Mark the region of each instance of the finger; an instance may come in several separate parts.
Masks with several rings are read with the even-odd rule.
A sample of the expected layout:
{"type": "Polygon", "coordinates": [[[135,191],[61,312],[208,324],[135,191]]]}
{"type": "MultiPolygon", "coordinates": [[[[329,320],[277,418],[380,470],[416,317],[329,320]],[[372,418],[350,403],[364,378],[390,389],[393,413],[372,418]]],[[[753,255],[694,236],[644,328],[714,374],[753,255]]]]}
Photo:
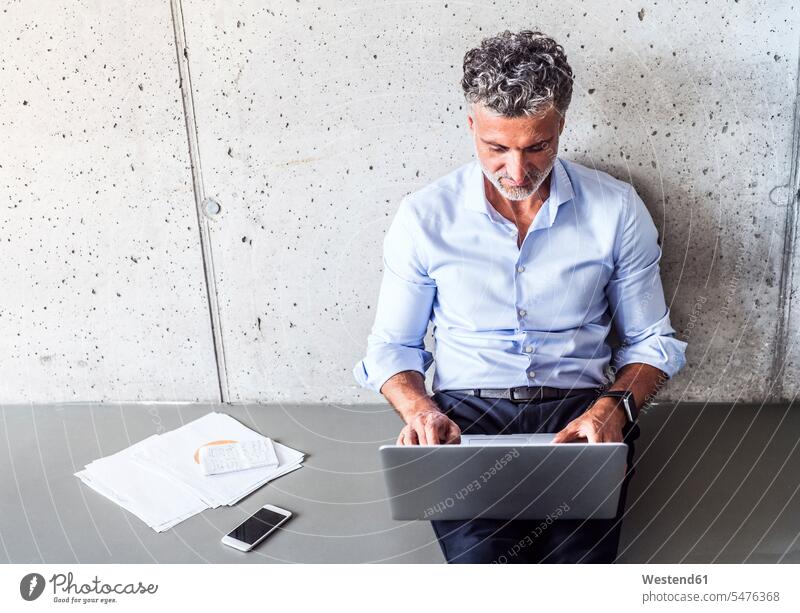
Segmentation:
{"type": "Polygon", "coordinates": [[[458,429],[457,425],[448,418],[444,418],[438,422],[438,432],[439,444],[450,444],[454,442],[454,439],[458,439],[458,435],[454,433],[453,426],[458,429]]]}
{"type": "Polygon", "coordinates": [[[597,431],[594,427],[588,426],[583,429],[582,435],[587,439],[588,443],[596,443],[601,442],[600,437],[597,431]]]}
{"type": "Polygon", "coordinates": [[[416,434],[410,426],[406,426],[401,433],[402,439],[400,445],[412,445],[416,444],[416,434]]]}
{"type": "Polygon", "coordinates": [[[609,443],[619,442],[622,439],[619,439],[619,431],[613,426],[609,425],[609,426],[602,429],[599,435],[600,442],[609,443]]]}
{"type": "Polygon", "coordinates": [[[398,438],[398,444],[401,445],[405,445],[409,444],[408,439],[408,428],[407,426],[402,429],[398,438]]]}
{"type": "Polygon", "coordinates": [[[576,437],[577,433],[573,425],[570,423],[564,428],[556,434],[552,441],[554,443],[562,443],[569,442],[573,441],[576,437]]]}
{"type": "Polygon", "coordinates": [[[434,445],[439,443],[438,428],[437,424],[433,420],[429,420],[425,425],[424,429],[428,446],[429,445],[434,445]]]}
{"type": "Polygon", "coordinates": [[[425,426],[417,420],[412,427],[413,432],[414,432],[417,439],[418,444],[423,445],[428,445],[427,438],[425,432],[425,426]]]}
{"type": "Polygon", "coordinates": [[[447,444],[459,444],[461,440],[461,432],[459,426],[454,422],[451,419],[447,425],[446,438],[447,444]]]}

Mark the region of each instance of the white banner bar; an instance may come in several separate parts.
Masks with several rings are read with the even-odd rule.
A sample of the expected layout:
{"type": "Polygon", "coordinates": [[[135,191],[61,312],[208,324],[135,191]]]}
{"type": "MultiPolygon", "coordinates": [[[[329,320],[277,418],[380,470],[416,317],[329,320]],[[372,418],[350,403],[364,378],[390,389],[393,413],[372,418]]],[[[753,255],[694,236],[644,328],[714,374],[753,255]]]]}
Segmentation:
{"type": "Polygon", "coordinates": [[[343,565],[58,565],[14,564],[0,567],[0,611],[86,610],[93,607],[116,611],[168,610],[216,611],[308,611],[311,606],[324,611],[334,606],[347,607],[348,613],[358,611],[405,612],[443,608],[486,613],[504,606],[536,611],[549,606],[555,610],[630,611],[670,610],[677,611],[799,611],[796,565],[675,565],[551,566],[343,565]]]}

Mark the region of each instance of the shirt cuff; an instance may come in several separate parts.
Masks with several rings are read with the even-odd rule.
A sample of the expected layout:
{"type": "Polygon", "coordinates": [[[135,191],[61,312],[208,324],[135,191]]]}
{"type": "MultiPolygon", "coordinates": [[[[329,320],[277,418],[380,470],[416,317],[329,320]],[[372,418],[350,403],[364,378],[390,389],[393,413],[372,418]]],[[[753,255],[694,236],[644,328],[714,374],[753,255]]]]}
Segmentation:
{"type": "Polygon", "coordinates": [[[634,363],[644,363],[660,369],[671,379],[685,364],[685,350],[688,344],[670,335],[653,335],[633,344],[623,345],[615,351],[613,361],[614,368],[618,371],[627,364],[634,363]]]}
{"type": "Polygon", "coordinates": [[[361,386],[379,393],[384,383],[394,375],[403,371],[417,371],[424,375],[427,370],[433,362],[433,354],[423,349],[388,344],[381,348],[377,348],[372,355],[369,355],[355,365],[353,372],[356,382],[361,386]]]}

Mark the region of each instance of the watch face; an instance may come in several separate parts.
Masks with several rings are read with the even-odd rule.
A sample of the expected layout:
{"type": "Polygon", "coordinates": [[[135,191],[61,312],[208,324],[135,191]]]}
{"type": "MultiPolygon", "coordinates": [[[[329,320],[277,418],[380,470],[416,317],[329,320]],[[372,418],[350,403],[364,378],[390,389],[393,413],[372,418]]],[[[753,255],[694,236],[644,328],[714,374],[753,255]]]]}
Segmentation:
{"type": "Polygon", "coordinates": [[[628,397],[624,397],[623,402],[626,414],[629,422],[635,421],[635,416],[632,411],[631,403],[628,397]]]}
{"type": "Polygon", "coordinates": [[[635,404],[632,393],[627,393],[624,399],[625,408],[631,422],[635,421],[638,416],[637,413],[638,413],[635,404]]]}

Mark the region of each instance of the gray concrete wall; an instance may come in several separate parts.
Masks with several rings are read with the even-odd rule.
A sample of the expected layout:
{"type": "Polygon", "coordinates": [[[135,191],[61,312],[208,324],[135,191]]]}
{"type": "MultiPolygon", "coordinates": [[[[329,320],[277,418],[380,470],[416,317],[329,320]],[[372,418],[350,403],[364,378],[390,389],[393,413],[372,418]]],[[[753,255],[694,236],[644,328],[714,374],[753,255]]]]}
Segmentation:
{"type": "Polygon", "coordinates": [[[663,392],[671,400],[759,401],[794,396],[800,386],[796,268],[798,9],[790,0],[696,3],[431,2],[151,0],[118,4],[58,1],[37,3],[6,2],[0,15],[0,132],[0,257],[0,336],[0,402],[126,399],[373,403],[377,396],[357,388],[350,370],[363,353],[380,282],[382,237],[401,197],[472,157],[458,85],[463,51],[501,29],[539,28],[563,43],[577,78],[560,154],[635,184],[660,229],[663,249],[662,275],[676,330],[689,343],[688,366],[663,392]],[[213,218],[201,213],[209,197],[222,207],[213,218]]]}
{"type": "Polygon", "coordinates": [[[213,348],[198,234],[169,3],[156,0],[123,3],[54,1],[4,2],[0,10],[0,172],[0,340],[0,399],[4,402],[79,400],[209,399],[217,394],[213,348]]]}

